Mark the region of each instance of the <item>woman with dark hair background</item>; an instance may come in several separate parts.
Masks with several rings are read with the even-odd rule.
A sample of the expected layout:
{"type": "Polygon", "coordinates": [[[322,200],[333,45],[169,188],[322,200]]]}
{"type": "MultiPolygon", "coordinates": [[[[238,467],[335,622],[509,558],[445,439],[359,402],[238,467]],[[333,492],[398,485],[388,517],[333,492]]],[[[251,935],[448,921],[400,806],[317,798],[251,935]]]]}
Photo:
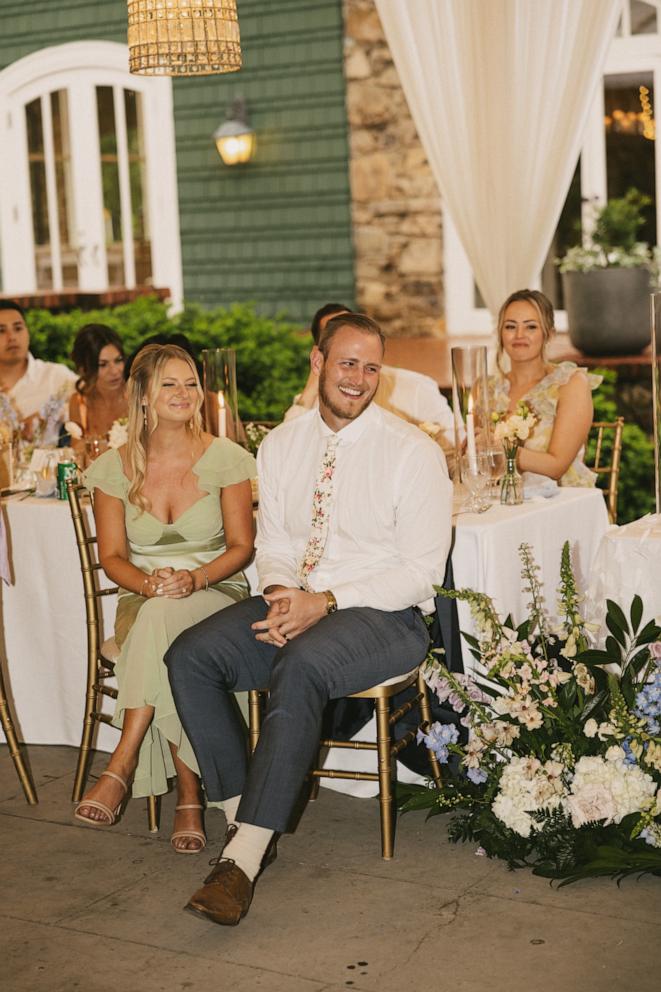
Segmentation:
{"type": "Polygon", "coordinates": [[[73,438],[74,448],[90,440],[105,440],[114,422],[127,416],[128,409],[124,369],[125,360],[122,342],[118,334],[111,328],[102,324],[87,324],[79,331],[74,342],[71,356],[79,378],[69,404],[69,421],[78,425],[82,438],[73,438]]]}

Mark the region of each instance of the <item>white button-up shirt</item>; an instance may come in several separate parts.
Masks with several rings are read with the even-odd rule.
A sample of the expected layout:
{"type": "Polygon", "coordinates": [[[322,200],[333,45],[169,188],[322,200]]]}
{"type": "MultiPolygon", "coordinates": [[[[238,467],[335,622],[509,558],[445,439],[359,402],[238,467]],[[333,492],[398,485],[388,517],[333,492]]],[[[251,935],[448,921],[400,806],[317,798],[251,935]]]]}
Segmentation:
{"type": "MultiPolygon", "coordinates": [[[[63,365],[34,358],[32,354],[28,352],[28,366],[26,372],[7,393],[13,405],[19,413],[22,420],[39,413],[50,398],[54,396],[68,397],[73,391],[77,377],[74,372],[63,365]]],[[[66,405],[64,411],[64,419],[67,420],[66,405]]]]}
{"type": "MultiPolygon", "coordinates": [[[[451,541],[452,490],[442,450],[420,430],[372,403],[362,415],[340,430],[328,535],[322,559],[307,579],[313,591],[332,590],[340,608],[363,607],[394,611],[418,604],[425,611],[432,610],[433,584],[442,584],[451,541]]],[[[316,409],[273,430],[262,443],[258,451],[259,501],[256,562],[260,591],[273,584],[298,588],[297,566],[304,555],[311,529],[313,494],[330,430],[316,409]]]]}

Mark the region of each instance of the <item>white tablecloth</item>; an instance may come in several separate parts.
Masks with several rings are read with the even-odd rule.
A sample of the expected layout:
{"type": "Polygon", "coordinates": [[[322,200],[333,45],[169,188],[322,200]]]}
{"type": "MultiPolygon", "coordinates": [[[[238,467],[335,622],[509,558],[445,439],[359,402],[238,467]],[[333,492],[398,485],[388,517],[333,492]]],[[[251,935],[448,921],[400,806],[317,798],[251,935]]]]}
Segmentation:
{"type": "MultiPolygon", "coordinates": [[[[585,590],[589,583],[593,561],[608,524],[605,500],[598,489],[560,488],[552,498],[534,500],[517,507],[495,506],[482,515],[462,515],[457,518],[456,538],[452,557],[455,587],[473,589],[490,595],[499,614],[504,618],[511,613],[516,624],[522,622],[528,614],[529,594],[522,591],[521,566],[518,549],[522,543],[530,544],[535,559],[540,568],[539,577],[543,584],[547,610],[553,616],[556,612],[556,593],[559,582],[561,551],[565,541],[569,541],[574,571],[579,589],[585,590]]],[[[461,631],[474,633],[468,605],[459,601],[458,608],[461,631]]],[[[467,671],[472,661],[469,652],[464,648],[464,664],[467,671]]]]}
{"type": "MultiPolygon", "coordinates": [[[[19,736],[28,743],[79,745],[86,681],[86,650],[84,605],[80,570],[68,505],[65,501],[28,499],[6,501],[3,505],[14,584],[1,589],[2,638],[0,648],[8,669],[7,682],[19,736]]],[[[562,542],[569,538],[573,548],[579,581],[585,578],[607,523],[603,497],[595,490],[564,490],[553,498],[513,508],[495,506],[483,515],[461,514],[456,518],[457,534],[453,557],[456,585],[476,588],[491,594],[498,607],[520,619],[525,612],[525,597],[520,594],[520,564],[515,550],[522,541],[532,544],[543,573],[549,606],[554,604],[562,542]]],[[[111,751],[117,740],[117,731],[101,724],[96,746],[111,751]]],[[[103,599],[105,635],[111,634],[115,597],[103,599]]],[[[471,629],[464,607],[459,610],[462,629],[471,629]]],[[[340,758],[354,759],[358,752],[343,752],[340,758]]],[[[325,783],[344,788],[344,783],[325,783]]],[[[247,574],[255,581],[252,567],[247,574]]]]}
{"type": "MultiPolygon", "coordinates": [[[[5,500],[2,509],[7,528],[13,584],[0,588],[1,651],[8,670],[6,687],[19,738],[29,743],[79,745],[82,729],[86,680],[86,629],[82,581],[74,532],[67,501],[34,498],[14,499],[5,500]]],[[[111,751],[118,741],[118,731],[100,723],[97,735],[97,747],[111,751]]],[[[105,636],[112,636],[116,599],[112,597],[103,597],[105,636]]],[[[106,711],[112,712],[112,701],[106,700],[106,711]]]]}
{"type": "Polygon", "coordinates": [[[612,526],[603,536],[596,554],[586,598],[586,609],[594,623],[600,624],[596,639],[605,638],[607,631],[605,625],[605,601],[607,597],[617,603],[628,617],[632,600],[637,593],[643,601],[643,623],[655,618],[661,624],[661,515],[647,515],[641,519],[620,527],[612,526]]]}

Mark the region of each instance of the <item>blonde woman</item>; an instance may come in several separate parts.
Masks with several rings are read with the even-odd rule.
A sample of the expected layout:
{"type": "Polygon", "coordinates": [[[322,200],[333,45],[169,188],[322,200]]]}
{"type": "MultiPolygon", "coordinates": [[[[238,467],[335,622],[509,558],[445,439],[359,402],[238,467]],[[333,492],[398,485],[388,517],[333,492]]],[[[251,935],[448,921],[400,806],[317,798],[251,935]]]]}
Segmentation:
{"type": "Polygon", "coordinates": [[[232,441],[202,432],[200,411],[203,395],[193,359],[177,345],[151,345],[142,350],[133,364],[128,387],[129,412],[127,445],[105,452],[87,471],[84,482],[93,493],[100,562],[109,578],[120,587],[114,635],[122,650],[116,666],[118,696],[114,722],[123,732],[106,769],[75,809],[76,818],[94,826],[114,824],[131,782],[133,797],[166,793],[168,777],[177,776],[177,806],[172,843],[178,853],[198,853],[205,845],[197,763],[175,709],[162,656],[179,633],[249,593],[241,570],[252,557],[254,536],[250,479],[257,474],[254,459],[232,441]]]}
{"type": "Polygon", "coordinates": [[[547,476],[558,481],[561,486],[594,486],[596,477],[583,463],[584,447],[593,417],[592,393],[603,379],[568,361],[557,364],[549,362],[546,355],[546,347],[554,332],[554,314],[552,304],[542,292],[524,289],[513,293],[501,307],[498,318],[498,372],[489,382],[491,407],[498,412],[513,411],[519,401],[526,401],[538,419],[530,436],[518,452],[517,465],[521,471],[547,476]],[[503,353],[510,359],[510,372],[504,373],[501,365],[503,353]]]}

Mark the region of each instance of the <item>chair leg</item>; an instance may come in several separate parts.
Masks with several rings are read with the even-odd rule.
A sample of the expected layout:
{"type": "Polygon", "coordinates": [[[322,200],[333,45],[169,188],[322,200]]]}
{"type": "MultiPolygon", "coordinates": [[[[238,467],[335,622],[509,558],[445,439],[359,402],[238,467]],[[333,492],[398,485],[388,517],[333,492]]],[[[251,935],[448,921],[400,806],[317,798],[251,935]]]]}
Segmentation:
{"type": "MultiPolygon", "coordinates": [[[[423,722],[430,727],[432,720],[428,692],[428,688],[421,671],[418,672],[418,690],[420,694],[420,709],[423,722]]],[[[434,752],[428,749],[427,753],[432,772],[432,776],[436,786],[440,789],[442,785],[442,775],[441,766],[434,752]]]]}
{"type": "Polygon", "coordinates": [[[158,797],[154,795],[149,795],[147,798],[148,814],[148,823],[149,831],[153,833],[159,831],[159,823],[160,805],[158,797]]]}
{"type": "Polygon", "coordinates": [[[394,846],[393,790],[392,773],[391,731],[389,721],[390,709],[389,700],[382,698],[376,698],[377,746],[379,786],[379,796],[381,825],[382,857],[385,861],[392,859],[394,846]]]}
{"type": "Polygon", "coordinates": [[[96,703],[96,692],[93,687],[89,687],[86,696],[83,730],[76,768],[72,798],[73,802],[78,802],[82,799],[87,773],[94,728],[93,714],[96,703]]]}
{"type": "Polygon", "coordinates": [[[24,792],[26,800],[30,806],[38,804],[37,794],[26,765],[15,732],[6,697],[3,676],[0,669],[0,720],[19,780],[24,792]]]}
{"type": "Polygon", "coordinates": [[[249,745],[251,754],[254,752],[258,742],[261,730],[261,694],[259,690],[249,690],[249,745]]]}

